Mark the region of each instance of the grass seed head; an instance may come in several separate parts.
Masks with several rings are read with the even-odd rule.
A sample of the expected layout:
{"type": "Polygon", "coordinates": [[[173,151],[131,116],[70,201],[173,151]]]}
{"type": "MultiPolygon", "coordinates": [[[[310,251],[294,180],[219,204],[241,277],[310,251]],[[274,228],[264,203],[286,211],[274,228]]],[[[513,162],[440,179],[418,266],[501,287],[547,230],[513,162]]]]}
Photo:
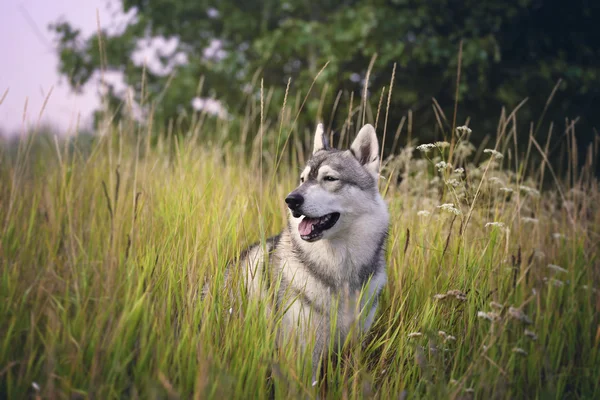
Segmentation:
{"type": "Polygon", "coordinates": [[[536,218],[528,217],[522,217],[521,219],[523,223],[538,224],[539,222],[540,221],[536,218]]]}
{"type": "Polygon", "coordinates": [[[521,185],[519,188],[521,191],[533,197],[538,197],[540,196],[540,192],[538,190],[527,186],[521,185]]]}
{"type": "Polygon", "coordinates": [[[521,309],[517,308],[511,306],[508,311],[508,314],[513,318],[522,322],[526,324],[532,324],[533,322],[521,309]]]}
{"type": "Polygon", "coordinates": [[[481,318],[487,320],[491,322],[494,322],[500,319],[500,315],[498,313],[494,312],[490,312],[478,311],[477,316],[479,318],[481,318]]]}
{"type": "Polygon", "coordinates": [[[555,264],[548,264],[547,267],[548,268],[556,272],[566,273],[569,272],[565,269],[555,264]]]}
{"type": "Polygon", "coordinates": [[[503,154],[493,149],[484,149],[484,153],[489,153],[493,159],[501,159],[503,158],[503,154]]]}
{"type": "Polygon", "coordinates": [[[532,331],[528,329],[525,329],[524,332],[524,334],[532,340],[534,341],[537,340],[537,335],[532,331]]]}
{"type": "Polygon", "coordinates": [[[500,228],[498,229],[503,229],[506,227],[504,223],[500,222],[488,222],[487,224],[486,222],[485,228],[491,227],[500,228]]]}
{"type": "Polygon", "coordinates": [[[512,349],[513,354],[514,353],[519,354],[523,356],[527,356],[528,354],[529,353],[525,350],[521,348],[517,347],[516,347],[512,349]]]}

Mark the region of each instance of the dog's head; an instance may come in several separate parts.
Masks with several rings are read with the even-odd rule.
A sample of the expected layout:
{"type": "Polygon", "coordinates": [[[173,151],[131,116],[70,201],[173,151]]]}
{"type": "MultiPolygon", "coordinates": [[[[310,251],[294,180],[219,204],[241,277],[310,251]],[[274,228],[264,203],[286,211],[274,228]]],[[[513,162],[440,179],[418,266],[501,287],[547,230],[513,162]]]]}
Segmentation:
{"type": "MultiPolygon", "coordinates": [[[[296,229],[303,240],[311,242],[326,238],[332,238],[343,232],[361,230],[365,215],[379,212],[384,204],[379,193],[377,183],[379,176],[379,146],[374,127],[369,124],[362,127],[349,150],[339,150],[330,148],[321,123],[315,133],[313,153],[300,176],[300,185],[287,196],[285,200],[290,211],[290,221],[292,229],[296,229]]],[[[382,213],[388,213],[385,208],[382,213]]]]}

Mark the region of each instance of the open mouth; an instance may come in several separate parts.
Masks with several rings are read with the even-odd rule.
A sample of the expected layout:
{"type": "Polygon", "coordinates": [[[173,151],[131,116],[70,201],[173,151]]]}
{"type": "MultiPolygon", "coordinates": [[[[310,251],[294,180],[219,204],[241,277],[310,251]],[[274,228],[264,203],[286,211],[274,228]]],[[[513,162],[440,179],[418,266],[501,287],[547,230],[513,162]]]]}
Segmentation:
{"type": "Polygon", "coordinates": [[[340,213],[335,212],[316,218],[310,218],[306,216],[299,222],[298,230],[302,239],[309,242],[317,240],[323,235],[323,232],[333,227],[336,223],[340,217],[340,213]]]}

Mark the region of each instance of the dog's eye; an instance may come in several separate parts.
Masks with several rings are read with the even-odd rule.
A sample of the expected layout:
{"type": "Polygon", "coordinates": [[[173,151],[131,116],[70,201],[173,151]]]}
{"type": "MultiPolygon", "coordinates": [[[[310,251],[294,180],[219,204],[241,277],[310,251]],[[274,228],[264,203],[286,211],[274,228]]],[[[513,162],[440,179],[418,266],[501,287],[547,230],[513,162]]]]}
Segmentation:
{"type": "Polygon", "coordinates": [[[338,181],[338,178],[337,178],[330,176],[325,176],[323,179],[326,181],[331,181],[329,182],[338,181]]]}
{"type": "Polygon", "coordinates": [[[300,182],[303,183],[304,181],[304,177],[300,177],[300,182]]]}

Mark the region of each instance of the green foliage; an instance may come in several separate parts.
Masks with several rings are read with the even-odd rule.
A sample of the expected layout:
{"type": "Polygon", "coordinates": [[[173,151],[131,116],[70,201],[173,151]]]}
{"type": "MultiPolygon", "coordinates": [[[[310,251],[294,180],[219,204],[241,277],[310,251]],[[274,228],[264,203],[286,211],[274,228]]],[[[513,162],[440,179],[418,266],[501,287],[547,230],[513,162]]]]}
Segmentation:
{"type": "MultiPolygon", "coordinates": [[[[279,321],[265,316],[265,303],[232,297],[220,290],[224,267],[245,246],[279,231],[285,225],[285,196],[296,183],[304,148],[289,119],[281,129],[266,117],[262,151],[246,154],[237,137],[239,120],[218,128],[198,122],[184,135],[159,135],[151,147],[149,133],[130,129],[128,123],[109,126],[105,135],[57,141],[33,134],[17,144],[10,157],[0,148],[0,319],[0,398],[192,398],[211,399],[284,398],[392,398],[406,394],[411,398],[598,398],[600,394],[599,277],[600,197],[598,182],[586,173],[555,181],[551,190],[537,192],[545,167],[525,158],[514,159],[513,121],[498,125],[498,148],[505,158],[473,149],[465,132],[458,139],[452,163],[463,171],[447,166],[449,146],[439,142],[423,156],[411,146],[384,162],[380,189],[390,209],[391,227],[386,255],[388,279],[373,328],[362,343],[354,337],[345,346],[342,359],[327,370],[326,384],[312,385],[309,356],[287,345],[276,349],[274,337],[279,321]],[[293,150],[289,158],[277,144],[289,138],[293,150]],[[210,293],[204,299],[199,296],[205,278],[210,282],[210,293]],[[453,202],[458,215],[439,207],[453,202]]],[[[250,136],[247,141],[257,143],[260,136],[250,136]]]]}
{"type": "MultiPolygon", "coordinates": [[[[125,30],[117,34],[104,30],[102,34],[105,50],[104,69],[123,72],[126,83],[140,92],[142,79],[148,84],[145,98],[135,98],[138,102],[153,109],[155,121],[165,127],[170,119],[188,120],[191,110],[191,99],[196,96],[200,77],[205,77],[202,96],[219,98],[232,116],[244,115],[246,92],[258,95],[260,79],[264,79],[264,87],[272,90],[271,112],[281,107],[288,78],[296,91],[306,93],[319,70],[328,62],[317,89],[311,94],[300,120],[314,122],[315,117],[329,122],[330,115],[319,110],[331,110],[339,90],[344,92],[340,105],[348,104],[350,91],[360,98],[370,58],[377,53],[371,76],[369,90],[378,94],[387,86],[393,65],[397,64],[389,124],[394,130],[409,107],[415,112],[419,136],[424,140],[440,139],[441,132],[428,129],[433,119],[431,97],[448,106],[445,114],[452,115],[455,93],[459,43],[463,41],[459,95],[459,122],[472,115],[478,116],[475,122],[477,141],[494,129],[498,112],[502,107],[513,108],[525,98],[530,98],[520,112],[524,130],[539,119],[555,84],[562,79],[556,96],[545,116],[561,130],[565,119],[580,117],[578,133],[581,142],[589,142],[593,135],[591,127],[600,125],[598,113],[593,112],[600,97],[600,78],[596,67],[600,61],[598,10],[588,1],[555,2],[534,0],[506,1],[395,0],[387,1],[359,0],[347,2],[265,1],[243,1],[123,0],[121,10],[135,16],[125,30]],[[131,58],[143,38],[175,38],[178,46],[171,52],[159,56],[164,67],[174,67],[174,77],[148,70],[143,78],[142,66],[131,58]],[[203,53],[217,39],[223,51],[217,58],[203,53]],[[323,86],[327,90],[324,109],[318,107],[323,86]],[[183,53],[188,62],[181,65],[172,64],[183,53]],[[160,97],[167,81],[170,86],[168,93],[160,97]]],[[[97,37],[82,38],[80,32],[63,22],[54,26],[59,38],[60,69],[74,87],[86,83],[102,65],[97,37]]],[[[335,112],[333,126],[342,125],[343,113],[335,112]]]]}

